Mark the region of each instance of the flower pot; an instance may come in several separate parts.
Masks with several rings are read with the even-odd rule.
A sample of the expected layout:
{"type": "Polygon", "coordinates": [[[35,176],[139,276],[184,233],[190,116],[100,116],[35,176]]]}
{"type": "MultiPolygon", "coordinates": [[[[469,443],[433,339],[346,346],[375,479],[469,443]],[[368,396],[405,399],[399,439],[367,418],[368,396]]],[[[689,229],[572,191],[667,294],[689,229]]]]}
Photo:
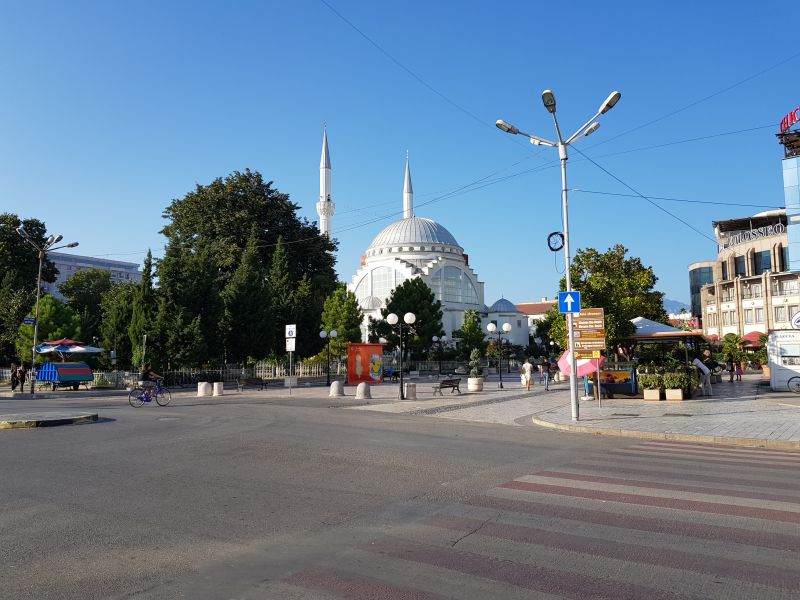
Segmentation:
{"type": "Polygon", "coordinates": [[[683,393],[683,389],[678,388],[676,389],[666,389],[665,392],[666,400],[678,401],[682,401],[684,398],[683,393]]]}
{"type": "Polygon", "coordinates": [[[483,390],[484,378],[482,377],[468,377],[468,391],[474,392],[478,392],[483,390]]]}
{"type": "Polygon", "coordinates": [[[661,394],[659,389],[644,389],[644,400],[653,401],[657,401],[661,400],[661,394]]]}

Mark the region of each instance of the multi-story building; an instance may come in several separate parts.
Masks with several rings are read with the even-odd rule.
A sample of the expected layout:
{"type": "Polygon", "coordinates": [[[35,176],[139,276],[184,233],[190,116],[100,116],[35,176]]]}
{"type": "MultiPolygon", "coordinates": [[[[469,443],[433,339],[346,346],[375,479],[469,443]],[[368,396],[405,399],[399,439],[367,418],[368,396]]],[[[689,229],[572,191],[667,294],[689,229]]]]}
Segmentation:
{"type": "Polygon", "coordinates": [[[710,339],[720,339],[729,333],[736,334],[749,341],[756,342],[760,334],[770,330],[788,328],[792,316],[800,310],[800,274],[789,271],[787,224],[786,210],[781,209],[759,213],[751,217],[713,222],[718,248],[717,260],[694,263],[689,266],[693,316],[700,316],[704,334],[710,339]]]}
{"type": "Polygon", "coordinates": [[[60,291],[59,286],[77,272],[94,268],[109,271],[112,283],[120,283],[128,281],[138,283],[141,279],[141,274],[138,263],[133,263],[58,252],[49,252],[46,257],[53,262],[58,270],[58,275],[55,283],[42,283],[43,292],[51,294],[62,301],[64,298],[60,291]]]}

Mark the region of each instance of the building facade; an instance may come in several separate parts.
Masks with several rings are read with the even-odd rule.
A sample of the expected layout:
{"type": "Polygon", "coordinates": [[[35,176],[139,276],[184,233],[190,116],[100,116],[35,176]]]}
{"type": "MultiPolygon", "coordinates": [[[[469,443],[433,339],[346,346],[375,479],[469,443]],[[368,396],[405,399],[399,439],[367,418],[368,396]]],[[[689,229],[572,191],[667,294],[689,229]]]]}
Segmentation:
{"type": "Polygon", "coordinates": [[[109,272],[112,283],[132,282],[137,283],[141,281],[142,274],[137,263],[133,263],[71,254],[56,252],[49,252],[46,257],[53,262],[58,270],[58,275],[56,281],[52,283],[43,282],[42,287],[43,292],[51,294],[60,300],[65,300],[60,291],[59,286],[76,273],[90,269],[101,269],[109,272]]]}
{"type": "Polygon", "coordinates": [[[786,211],[782,209],[760,213],[751,217],[714,222],[714,228],[718,246],[717,260],[695,263],[689,266],[693,314],[695,310],[695,288],[699,286],[700,313],[693,315],[700,317],[704,334],[712,340],[718,340],[731,333],[755,343],[760,335],[774,329],[789,329],[792,316],[800,310],[800,274],[790,271],[786,211]]]}

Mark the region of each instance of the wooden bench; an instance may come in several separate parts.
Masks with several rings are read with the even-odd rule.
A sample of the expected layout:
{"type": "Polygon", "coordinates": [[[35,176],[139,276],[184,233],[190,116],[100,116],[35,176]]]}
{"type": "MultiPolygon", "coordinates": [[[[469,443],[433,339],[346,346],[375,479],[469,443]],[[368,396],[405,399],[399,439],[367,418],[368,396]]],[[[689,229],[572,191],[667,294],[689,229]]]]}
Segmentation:
{"type": "Polygon", "coordinates": [[[256,387],[260,390],[262,390],[268,385],[268,381],[262,378],[258,377],[246,377],[237,379],[237,388],[239,392],[242,392],[245,387],[256,387]]]}
{"type": "Polygon", "coordinates": [[[443,395],[442,390],[448,388],[451,390],[451,394],[456,390],[460,396],[460,392],[459,385],[462,378],[451,378],[447,379],[444,379],[440,381],[433,386],[433,393],[434,397],[438,392],[439,395],[443,395]]]}

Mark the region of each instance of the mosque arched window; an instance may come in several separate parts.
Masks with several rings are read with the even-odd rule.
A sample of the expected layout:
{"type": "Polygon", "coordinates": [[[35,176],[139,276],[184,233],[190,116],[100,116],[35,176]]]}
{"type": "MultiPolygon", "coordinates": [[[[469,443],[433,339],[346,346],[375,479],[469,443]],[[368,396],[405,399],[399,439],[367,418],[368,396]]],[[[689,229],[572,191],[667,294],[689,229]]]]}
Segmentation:
{"type": "Polygon", "coordinates": [[[395,270],[389,267],[381,266],[382,267],[377,267],[371,271],[372,283],[372,295],[381,299],[386,299],[394,288],[395,286],[395,270]]]}
{"type": "Polygon", "coordinates": [[[447,266],[435,272],[432,278],[433,289],[443,302],[453,302],[471,304],[478,304],[478,295],[469,277],[459,267],[447,266]]]}
{"type": "Polygon", "coordinates": [[[357,285],[354,293],[359,303],[363,300],[370,295],[369,290],[369,286],[368,277],[364,276],[357,285]]]}

